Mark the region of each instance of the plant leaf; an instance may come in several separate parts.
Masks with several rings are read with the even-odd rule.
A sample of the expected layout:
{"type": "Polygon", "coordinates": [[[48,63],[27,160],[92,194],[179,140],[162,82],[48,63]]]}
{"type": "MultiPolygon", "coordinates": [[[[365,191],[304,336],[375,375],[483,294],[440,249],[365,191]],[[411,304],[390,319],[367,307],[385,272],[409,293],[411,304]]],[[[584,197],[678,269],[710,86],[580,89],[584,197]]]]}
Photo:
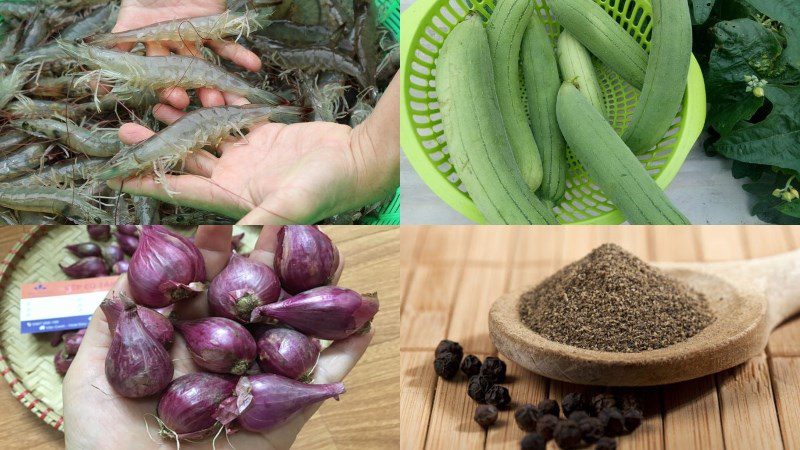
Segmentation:
{"type": "Polygon", "coordinates": [[[715,0],[689,0],[690,7],[692,15],[692,21],[693,25],[699,25],[705,23],[709,16],[714,6],[715,0]]]}
{"type": "Polygon", "coordinates": [[[797,0],[744,0],[758,11],[776,21],[781,22],[783,31],[786,37],[787,45],[785,52],[787,61],[796,68],[800,70],[800,2],[797,0]]]}
{"type": "Polygon", "coordinates": [[[778,86],[767,85],[765,89],[765,96],[773,104],[773,108],[767,118],[756,124],[743,123],[737,128],[714,144],[713,149],[719,153],[731,159],[745,162],[777,166],[782,168],[800,171],[800,107],[800,87],[778,86]]]}
{"type": "Polygon", "coordinates": [[[777,210],[784,214],[800,219],[800,200],[796,199],[788,203],[784,201],[781,205],[777,207],[777,210]]]}

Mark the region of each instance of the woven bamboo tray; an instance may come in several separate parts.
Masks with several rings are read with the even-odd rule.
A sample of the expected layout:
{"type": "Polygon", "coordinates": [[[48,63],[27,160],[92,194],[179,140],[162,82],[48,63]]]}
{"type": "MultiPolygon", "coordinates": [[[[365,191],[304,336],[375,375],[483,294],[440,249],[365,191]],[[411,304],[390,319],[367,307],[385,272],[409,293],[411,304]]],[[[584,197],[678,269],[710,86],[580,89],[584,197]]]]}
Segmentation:
{"type": "MultiPolygon", "coordinates": [[[[50,342],[53,333],[33,334],[21,334],[19,317],[20,295],[20,286],[28,282],[68,280],[57,264],[77,259],[65,250],[65,245],[90,241],[85,226],[38,226],[25,234],[0,263],[0,372],[11,388],[12,395],[43,421],[58,430],[63,428],[62,377],[54,370],[53,357],[61,347],[52,347],[50,342]]],[[[245,232],[242,249],[252,249],[258,236],[258,229],[250,227],[237,227],[233,233],[245,232]]]]}

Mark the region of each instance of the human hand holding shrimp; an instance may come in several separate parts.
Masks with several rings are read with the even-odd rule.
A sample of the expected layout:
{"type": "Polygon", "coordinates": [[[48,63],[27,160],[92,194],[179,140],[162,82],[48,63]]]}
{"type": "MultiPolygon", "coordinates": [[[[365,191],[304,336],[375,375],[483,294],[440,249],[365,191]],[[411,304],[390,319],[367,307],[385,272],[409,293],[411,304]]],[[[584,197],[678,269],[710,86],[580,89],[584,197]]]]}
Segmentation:
{"type": "MultiPolygon", "coordinates": [[[[399,81],[395,78],[368,119],[354,129],[337,123],[316,122],[287,125],[274,123],[254,127],[243,140],[223,143],[219,148],[219,158],[202,149],[187,156],[184,168],[186,175],[165,175],[166,186],[152,175],[124,180],[110,180],[109,185],[128,193],[153,197],[162,201],[206,210],[237,219],[243,224],[313,223],[325,218],[378,201],[390,195],[399,183],[399,81]]],[[[142,126],[129,123],[120,128],[120,140],[131,145],[148,138],[154,133],[142,126]]],[[[176,120],[183,114],[173,109],[167,119],[168,124],[176,120]]]]}
{"type": "MultiPolygon", "coordinates": [[[[225,1],[218,0],[122,0],[118,18],[113,32],[125,31],[169,20],[221,14],[226,8],[225,1]]],[[[205,45],[222,57],[250,71],[257,71],[261,69],[261,61],[257,55],[237,43],[226,41],[211,41],[197,42],[186,39],[178,41],[145,42],[146,56],[164,56],[174,53],[180,55],[202,57],[197,50],[197,45],[205,45]]],[[[210,88],[200,88],[196,90],[203,106],[239,105],[249,103],[243,97],[230,93],[225,93],[210,88]]],[[[184,109],[190,102],[187,92],[179,87],[171,87],[161,92],[160,97],[161,101],[171,106],[170,111],[184,109]]],[[[128,51],[135,45],[131,41],[115,45],[119,50],[128,51]]],[[[155,106],[154,115],[163,121],[162,114],[165,104],[155,106]]],[[[197,36],[186,25],[186,37],[197,36]]]]}
{"type": "MultiPolygon", "coordinates": [[[[145,419],[149,423],[151,436],[158,444],[153,448],[174,448],[174,443],[157,437],[153,416],[156,412],[157,398],[129,399],[118,396],[106,379],[104,371],[105,358],[112,340],[103,311],[98,308],[94,314],[77,354],[64,380],[63,393],[66,447],[70,449],[97,448],[142,448],[140,436],[145,429],[145,419]]],[[[338,341],[322,352],[314,372],[314,383],[329,383],[341,381],[366,350],[373,334],[372,332],[338,341]]],[[[239,432],[229,437],[234,448],[288,449],[303,426],[319,407],[315,404],[307,408],[280,427],[264,433],[239,432]]],[[[224,268],[231,254],[231,226],[199,226],[194,242],[203,254],[208,278],[212,278],[224,268]]],[[[250,257],[272,266],[278,227],[264,227],[253,252],[250,257]]],[[[175,368],[174,377],[197,371],[181,336],[176,333],[170,352],[175,368]]],[[[207,316],[207,301],[202,297],[176,304],[176,312],[183,318],[207,316]]],[[[181,448],[212,448],[212,440],[197,443],[181,442],[181,448]]],[[[112,292],[127,292],[129,287],[125,277],[121,276],[112,292]]],[[[343,261],[340,262],[335,281],[341,272],[343,261]]]]}

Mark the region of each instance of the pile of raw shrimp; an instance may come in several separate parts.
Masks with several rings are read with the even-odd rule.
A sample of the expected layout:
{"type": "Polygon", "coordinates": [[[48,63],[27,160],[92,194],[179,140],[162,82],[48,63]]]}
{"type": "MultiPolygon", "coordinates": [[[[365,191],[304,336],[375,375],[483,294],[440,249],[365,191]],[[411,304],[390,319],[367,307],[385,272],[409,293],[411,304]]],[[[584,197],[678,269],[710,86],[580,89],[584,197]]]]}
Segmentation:
{"type": "MultiPolygon", "coordinates": [[[[95,0],[39,0],[26,3],[0,3],[0,103],[0,224],[103,223],[175,224],[232,223],[235,218],[115,191],[106,186],[109,179],[154,174],[163,183],[165,173],[182,173],[184,159],[191,151],[211,150],[222,140],[264,122],[329,121],[356,126],[367,117],[399,66],[399,48],[392,32],[382,27],[378,18],[386,14],[370,0],[228,0],[228,10],[218,15],[166,21],[123,32],[111,32],[119,10],[119,1],[95,0]],[[169,126],[161,125],[152,115],[160,91],[173,87],[188,89],[192,100],[186,116],[169,126]],[[263,63],[261,72],[248,72],[194,42],[235,41],[259,55],[263,63]],[[252,105],[202,108],[192,89],[210,88],[245,96],[252,105]],[[145,57],[144,44],[155,41],[189,42],[195,56],[145,57]],[[129,147],[118,140],[118,128],[128,121],[156,130],[156,136],[129,147]],[[126,54],[113,48],[118,45],[134,47],[126,54]]],[[[384,201],[326,219],[324,223],[357,223],[380,209],[384,201]]]]}
{"type": "MultiPolygon", "coordinates": [[[[119,230],[117,235],[138,239],[127,269],[127,292],[112,292],[100,305],[112,337],[105,360],[105,375],[113,394],[130,399],[158,398],[155,416],[163,439],[195,441],[239,431],[264,432],[281,426],[308,406],[345,393],[342,382],[321,383],[314,370],[323,351],[330,343],[368,332],[379,305],[376,294],[363,294],[334,285],[341,270],[339,250],[326,234],[315,226],[283,226],[278,233],[273,267],[236,251],[239,239],[233,239],[230,258],[225,268],[213,278],[207,276],[202,253],[192,240],[158,225],[119,230]],[[176,332],[181,335],[196,370],[176,378],[173,362],[182,356],[171,352],[176,332]],[[196,302],[207,302],[207,315],[199,317],[183,317],[186,311],[173,310],[174,305],[197,306],[196,302]]],[[[54,357],[57,372],[66,373],[84,338],[84,330],[64,336],[64,348],[54,357]]],[[[74,255],[95,254],[100,245],[89,242],[70,247],[74,255]]],[[[109,239],[111,230],[92,230],[94,239],[109,239]]]]}

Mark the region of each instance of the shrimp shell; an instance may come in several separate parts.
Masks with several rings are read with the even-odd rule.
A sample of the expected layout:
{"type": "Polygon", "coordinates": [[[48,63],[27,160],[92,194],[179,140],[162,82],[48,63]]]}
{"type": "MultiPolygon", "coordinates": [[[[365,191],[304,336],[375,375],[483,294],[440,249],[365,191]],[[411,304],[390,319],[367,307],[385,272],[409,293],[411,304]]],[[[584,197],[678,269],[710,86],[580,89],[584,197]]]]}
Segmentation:
{"type": "Polygon", "coordinates": [[[230,11],[226,11],[220,14],[185,19],[185,18],[159,22],[143,27],[119,32],[99,34],[91,37],[89,43],[109,47],[122,43],[165,41],[217,41],[233,36],[247,36],[253,31],[260,29],[261,25],[258,20],[259,13],[253,10],[242,13],[230,11]]]}
{"type": "Polygon", "coordinates": [[[0,108],[4,108],[12,98],[18,95],[26,81],[32,70],[32,66],[29,64],[18,64],[11,73],[0,78],[0,108]]]}
{"type": "Polygon", "coordinates": [[[116,130],[91,131],[81,127],[68,120],[42,119],[15,120],[13,124],[27,131],[34,136],[56,139],[73,151],[96,157],[109,157],[115,155],[123,147],[118,138],[116,130]]]}
{"type": "Polygon", "coordinates": [[[43,168],[37,172],[28,174],[14,180],[14,184],[18,185],[43,186],[72,185],[75,181],[88,179],[93,172],[108,162],[106,159],[96,158],[91,158],[83,156],[61,161],[43,168]]]}
{"type": "Polygon", "coordinates": [[[34,143],[26,146],[17,151],[6,156],[0,160],[0,182],[2,182],[23,176],[28,172],[40,166],[47,149],[45,145],[38,143],[34,143]]]}
{"type": "Polygon", "coordinates": [[[240,95],[255,103],[276,104],[281,103],[281,98],[274,94],[254,87],[239,77],[202,59],[189,56],[176,55],[147,57],[84,45],[73,45],[61,42],[61,46],[67,54],[81,63],[99,70],[84,75],[81,79],[93,79],[98,75],[105,80],[116,84],[112,91],[124,96],[138,95],[142,89],[159,90],[176,86],[191,89],[206,87],[240,95]]]}
{"type": "Polygon", "coordinates": [[[47,118],[62,117],[72,119],[83,117],[94,112],[96,108],[94,103],[85,103],[75,104],[64,101],[34,100],[23,96],[19,96],[18,100],[9,104],[7,108],[8,112],[16,118],[29,119],[47,118]]]}
{"type": "Polygon", "coordinates": [[[290,123],[296,121],[301,112],[298,108],[286,106],[251,105],[241,106],[223,106],[198,109],[187,114],[165,129],[145,140],[119,153],[111,159],[106,167],[96,173],[93,179],[105,181],[115,178],[125,178],[142,172],[152,167],[158,176],[168,171],[191,151],[198,150],[207,145],[215,145],[232,132],[268,121],[290,123]]]}
{"type": "Polygon", "coordinates": [[[79,223],[87,222],[92,223],[109,223],[113,220],[109,213],[91,204],[88,196],[82,192],[49,187],[20,186],[9,183],[0,183],[0,206],[22,211],[39,212],[49,214],[62,215],[74,222],[79,223]]]}

